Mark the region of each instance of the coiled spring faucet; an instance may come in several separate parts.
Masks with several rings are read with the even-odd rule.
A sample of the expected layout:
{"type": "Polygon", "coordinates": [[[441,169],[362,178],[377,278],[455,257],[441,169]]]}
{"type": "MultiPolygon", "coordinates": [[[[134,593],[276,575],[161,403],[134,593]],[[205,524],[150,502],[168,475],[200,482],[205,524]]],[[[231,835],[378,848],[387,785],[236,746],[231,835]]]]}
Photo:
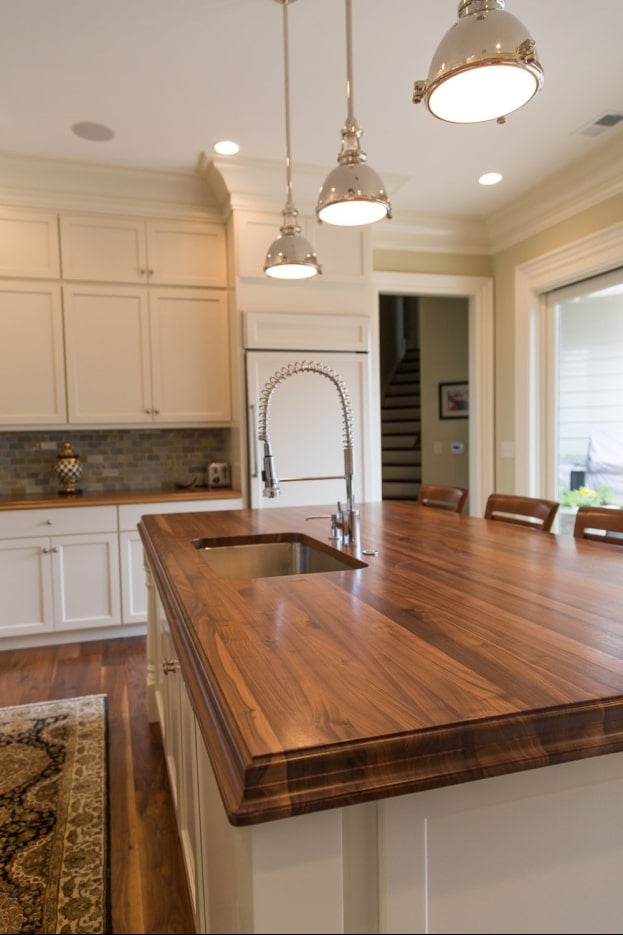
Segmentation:
{"type": "MultiPolygon", "coordinates": [[[[338,373],[324,364],[311,361],[296,361],[276,372],[266,383],[261,392],[259,406],[259,428],[258,437],[264,444],[264,452],[262,477],[264,484],[263,496],[270,498],[274,498],[280,495],[280,484],[271,447],[269,423],[271,398],[277,386],[293,375],[299,373],[316,373],[330,380],[337,389],[341,403],[343,419],[344,477],[346,484],[346,504],[344,509],[338,501],[337,513],[332,515],[332,535],[339,537],[344,545],[355,546],[359,544],[359,512],[355,507],[355,501],[353,489],[354,467],[353,425],[352,403],[347,386],[338,373]]],[[[325,477],[319,478],[289,478],[286,480],[329,479],[325,477]]]]}

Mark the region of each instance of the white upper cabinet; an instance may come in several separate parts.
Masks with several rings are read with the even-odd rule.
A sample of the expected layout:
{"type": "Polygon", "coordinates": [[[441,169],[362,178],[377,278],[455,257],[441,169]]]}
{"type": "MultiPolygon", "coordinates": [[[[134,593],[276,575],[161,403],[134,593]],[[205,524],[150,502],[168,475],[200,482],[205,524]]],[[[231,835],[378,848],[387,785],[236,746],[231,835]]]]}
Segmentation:
{"type": "Polygon", "coordinates": [[[226,240],[224,226],[206,221],[157,220],[100,215],[62,214],[60,219],[61,255],[63,279],[167,285],[227,287],[226,240]]]}
{"type": "Polygon", "coordinates": [[[227,298],[225,292],[185,289],[164,289],[84,284],[64,287],[67,382],[69,422],[73,424],[125,424],[158,423],[191,425],[227,421],[231,418],[227,298]]]}
{"type": "Polygon", "coordinates": [[[0,281],[0,425],[17,427],[39,424],[63,424],[66,420],[65,377],[63,354],[63,326],[59,284],[36,281],[0,281]]]}
{"type": "Polygon", "coordinates": [[[60,275],[58,220],[56,213],[33,210],[22,208],[0,207],[0,276],[57,279],[60,275]]]}
{"type": "Polygon", "coordinates": [[[155,421],[193,424],[211,422],[228,422],[231,418],[229,331],[227,297],[225,293],[207,290],[157,289],[150,292],[149,298],[153,404],[156,415],[155,421]]]}

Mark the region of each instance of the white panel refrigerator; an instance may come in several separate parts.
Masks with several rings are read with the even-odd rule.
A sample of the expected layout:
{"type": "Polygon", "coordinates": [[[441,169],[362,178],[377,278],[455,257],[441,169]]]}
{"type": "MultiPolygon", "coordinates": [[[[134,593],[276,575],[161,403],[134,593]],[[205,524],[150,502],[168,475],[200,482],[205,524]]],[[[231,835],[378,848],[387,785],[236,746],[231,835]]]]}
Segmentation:
{"type": "MultiPolygon", "coordinates": [[[[279,329],[261,337],[280,346],[276,349],[246,347],[245,352],[246,374],[249,490],[251,507],[280,507],[298,505],[323,505],[335,508],[338,502],[346,503],[343,408],[339,392],[331,379],[314,372],[293,373],[271,393],[269,412],[269,435],[281,490],[281,495],[273,499],[264,497],[262,476],[264,445],[258,438],[259,408],[262,390],[270,378],[284,367],[305,359],[329,366],[346,384],[352,405],[354,454],[353,491],[357,504],[367,497],[367,475],[366,456],[370,446],[369,430],[370,390],[370,355],[367,348],[367,322],[362,319],[337,315],[336,331],[330,330],[334,315],[303,316],[309,325],[317,324],[316,337],[306,332],[304,340],[310,347],[301,347],[301,316],[296,321],[297,335],[291,335],[293,348],[286,348],[289,315],[273,316],[279,329]],[[346,324],[357,325],[357,335],[340,333],[340,324],[346,319],[346,324]],[[351,344],[353,350],[331,349],[317,345],[331,343],[351,344]]],[[[247,316],[244,339],[250,343],[258,332],[250,324],[247,316]]]]}

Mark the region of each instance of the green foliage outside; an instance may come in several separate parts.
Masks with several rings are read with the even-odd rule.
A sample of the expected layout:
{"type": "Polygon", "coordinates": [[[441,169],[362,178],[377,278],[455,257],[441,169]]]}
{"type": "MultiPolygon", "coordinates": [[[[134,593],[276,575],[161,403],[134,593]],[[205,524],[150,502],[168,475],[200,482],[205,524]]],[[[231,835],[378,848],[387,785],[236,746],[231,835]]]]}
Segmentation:
{"type": "Polygon", "coordinates": [[[623,507],[623,495],[615,493],[610,487],[602,487],[598,490],[593,489],[582,486],[578,489],[572,491],[562,488],[559,493],[559,501],[562,506],[566,506],[575,507],[587,505],[594,506],[618,506],[623,507]]]}

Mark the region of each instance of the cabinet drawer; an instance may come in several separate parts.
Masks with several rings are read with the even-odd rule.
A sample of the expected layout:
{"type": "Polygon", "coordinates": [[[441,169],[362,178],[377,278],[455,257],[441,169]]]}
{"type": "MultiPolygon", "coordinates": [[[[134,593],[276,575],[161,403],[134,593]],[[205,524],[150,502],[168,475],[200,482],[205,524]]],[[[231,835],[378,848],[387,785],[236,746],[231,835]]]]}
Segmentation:
{"type": "Polygon", "coordinates": [[[117,519],[116,506],[105,506],[54,508],[47,509],[43,508],[3,511],[0,515],[0,528],[2,538],[34,537],[44,535],[49,536],[104,532],[117,532],[117,519]]]}
{"type": "Polygon", "coordinates": [[[131,531],[135,530],[139,521],[143,515],[180,513],[234,509],[242,509],[242,502],[240,498],[233,499],[184,501],[171,501],[121,505],[119,505],[119,531],[131,531]]]}

